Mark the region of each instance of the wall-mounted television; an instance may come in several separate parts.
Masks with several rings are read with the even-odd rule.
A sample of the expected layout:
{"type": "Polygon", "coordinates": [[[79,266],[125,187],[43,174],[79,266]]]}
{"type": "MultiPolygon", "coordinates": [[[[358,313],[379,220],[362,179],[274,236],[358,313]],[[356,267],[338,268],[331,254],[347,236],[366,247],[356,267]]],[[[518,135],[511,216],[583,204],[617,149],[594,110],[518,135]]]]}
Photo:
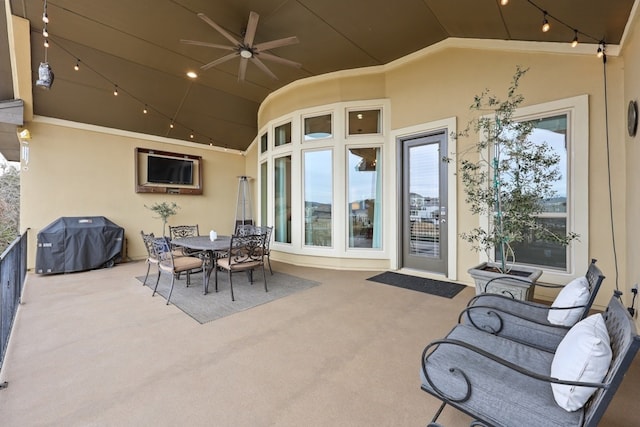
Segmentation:
{"type": "Polygon", "coordinates": [[[147,179],[148,183],[178,185],[192,185],[194,181],[193,177],[194,167],[194,160],[182,159],[171,157],[160,156],[149,154],[147,157],[147,179]]]}
{"type": "Polygon", "coordinates": [[[136,176],[136,192],[149,193],[192,194],[202,194],[202,157],[141,148],[136,148],[135,156],[136,176]]]}

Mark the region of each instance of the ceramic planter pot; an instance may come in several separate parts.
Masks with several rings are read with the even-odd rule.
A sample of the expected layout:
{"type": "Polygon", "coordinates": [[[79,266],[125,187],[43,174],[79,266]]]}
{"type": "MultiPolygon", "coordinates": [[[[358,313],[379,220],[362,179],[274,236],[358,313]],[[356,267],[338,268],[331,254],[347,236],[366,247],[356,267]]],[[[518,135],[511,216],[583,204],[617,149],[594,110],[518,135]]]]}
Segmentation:
{"type": "Polygon", "coordinates": [[[480,294],[485,292],[499,294],[522,300],[532,300],[537,279],[542,275],[542,270],[533,267],[521,266],[516,267],[509,273],[505,274],[500,272],[497,268],[500,264],[485,262],[478,266],[468,270],[468,272],[474,280],[476,287],[476,294],[480,294]]]}

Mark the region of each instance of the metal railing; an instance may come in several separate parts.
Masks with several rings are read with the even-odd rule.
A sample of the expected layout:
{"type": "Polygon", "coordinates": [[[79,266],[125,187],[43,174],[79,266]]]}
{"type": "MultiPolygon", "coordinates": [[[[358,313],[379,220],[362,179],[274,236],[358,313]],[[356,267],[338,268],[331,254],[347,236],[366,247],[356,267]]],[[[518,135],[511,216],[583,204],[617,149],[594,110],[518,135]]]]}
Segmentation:
{"type": "Polygon", "coordinates": [[[0,256],[0,369],[1,369],[16,313],[19,305],[27,270],[27,230],[21,236],[17,237],[5,251],[0,256]]]}

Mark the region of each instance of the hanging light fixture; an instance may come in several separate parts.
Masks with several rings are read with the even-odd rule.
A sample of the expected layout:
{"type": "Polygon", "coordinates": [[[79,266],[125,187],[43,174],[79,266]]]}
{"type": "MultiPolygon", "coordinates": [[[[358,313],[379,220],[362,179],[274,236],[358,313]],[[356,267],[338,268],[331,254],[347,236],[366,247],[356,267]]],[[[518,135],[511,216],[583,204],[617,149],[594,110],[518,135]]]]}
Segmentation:
{"type": "Polygon", "coordinates": [[[44,0],[44,9],[42,17],[42,21],[46,24],[50,23],[49,22],[49,20],[47,12],[47,0],[44,0]]]}
{"type": "Polygon", "coordinates": [[[543,32],[547,32],[550,30],[550,26],[547,16],[548,18],[548,14],[545,10],[543,13],[543,19],[542,30],[543,32]]]}
{"type": "Polygon", "coordinates": [[[597,57],[600,58],[606,57],[605,48],[605,42],[603,41],[601,41],[597,50],[597,57]]]}
{"type": "Polygon", "coordinates": [[[53,83],[54,78],[54,74],[45,58],[45,62],[41,62],[39,66],[38,72],[39,78],[36,82],[36,86],[40,87],[44,89],[50,89],[53,83]]]}
{"type": "Polygon", "coordinates": [[[574,37],[572,41],[571,46],[575,48],[578,44],[578,30],[576,29],[574,29],[574,37]]]}
{"type": "Polygon", "coordinates": [[[114,85],[114,89],[113,94],[114,96],[118,96],[118,86],[116,85],[114,85]]]}
{"type": "Polygon", "coordinates": [[[77,59],[76,64],[74,66],[74,70],[77,71],[79,70],[80,66],[79,67],[80,61],[80,59],[77,59]]]}
{"type": "Polygon", "coordinates": [[[50,89],[53,83],[54,77],[53,71],[47,61],[48,53],[48,49],[49,45],[48,38],[47,24],[49,21],[47,14],[47,0],[44,0],[44,6],[43,17],[44,27],[43,31],[44,41],[44,62],[41,62],[38,69],[38,81],[37,79],[35,85],[44,89],[50,89]]]}

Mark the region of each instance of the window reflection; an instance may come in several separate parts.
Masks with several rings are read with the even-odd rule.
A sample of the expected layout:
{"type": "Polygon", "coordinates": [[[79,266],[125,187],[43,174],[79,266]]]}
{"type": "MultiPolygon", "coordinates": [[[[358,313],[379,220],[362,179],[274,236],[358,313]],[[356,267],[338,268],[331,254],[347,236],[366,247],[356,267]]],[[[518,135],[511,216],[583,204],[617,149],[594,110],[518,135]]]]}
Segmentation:
{"type": "Polygon", "coordinates": [[[308,117],[304,119],[304,141],[311,141],[319,139],[323,139],[332,137],[332,118],[331,114],[322,115],[313,117],[308,117]]]}
{"type": "Polygon", "coordinates": [[[274,203],[274,239],[276,242],[291,243],[291,156],[284,156],[274,160],[274,194],[275,198],[274,203]]]}
{"type": "Polygon", "coordinates": [[[380,124],[380,112],[379,108],[374,110],[361,110],[349,111],[348,116],[348,135],[377,134],[381,133],[380,124]]]}
{"type": "Polygon", "coordinates": [[[348,188],[349,236],[349,248],[381,248],[381,233],[382,229],[381,206],[382,195],[381,190],[381,181],[380,148],[350,148],[348,152],[348,188]]]}
{"type": "Polygon", "coordinates": [[[274,132],[274,144],[276,147],[287,144],[291,143],[291,122],[275,127],[274,132]]]}
{"type": "Polygon", "coordinates": [[[268,134],[266,133],[261,136],[260,141],[261,153],[263,153],[267,151],[268,149],[268,134]]]}
{"type": "MultiPolygon", "coordinates": [[[[568,227],[567,219],[568,193],[568,186],[567,177],[569,173],[568,156],[568,141],[567,114],[532,120],[534,126],[529,138],[530,142],[539,144],[546,143],[554,153],[558,155],[560,160],[557,166],[561,174],[560,178],[553,183],[554,197],[545,200],[541,200],[542,212],[538,217],[537,221],[544,223],[547,228],[559,235],[566,235],[568,227]]],[[[533,232],[525,231],[525,236],[529,236],[526,241],[511,244],[515,254],[516,262],[550,268],[555,268],[566,270],[568,248],[558,243],[543,241],[536,237],[533,232]]],[[[499,251],[496,251],[496,260],[500,259],[499,251]]]]}
{"type": "Polygon", "coordinates": [[[308,151],[304,153],[304,172],[305,246],[323,246],[328,247],[332,246],[332,201],[333,197],[332,168],[332,150],[308,151]]]}
{"type": "Polygon", "coordinates": [[[267,162],[263,162],[260,166],[260,186],[261,202],[260,211],[261,220],[260,225],[267,225],[268,223],[267,201],[268,193],[268,166],[267,162]]]}

